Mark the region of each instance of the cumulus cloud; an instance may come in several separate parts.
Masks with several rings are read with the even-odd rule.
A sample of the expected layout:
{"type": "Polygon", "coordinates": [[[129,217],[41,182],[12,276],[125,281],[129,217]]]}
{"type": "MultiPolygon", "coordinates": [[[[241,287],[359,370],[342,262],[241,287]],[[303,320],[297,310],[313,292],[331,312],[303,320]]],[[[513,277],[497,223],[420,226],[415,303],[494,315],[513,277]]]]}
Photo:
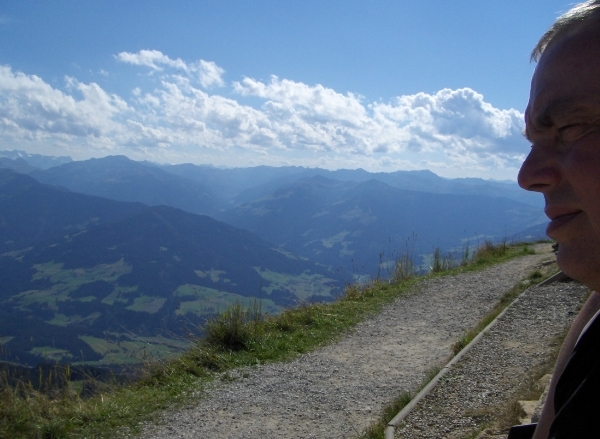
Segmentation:
{"type": "Polygon", "coordinates": [[[390,123],[399,128],[403,135],[407,135],[407,147],[414,151],[423,151],[440,150],[452,158],[465,161],[475,158],[492,160],[498,163],[514,165],[522,160],[525,143],[521,135],[523,124],[523,115],[515,109],[501,110],[484,101],[482,95],[469,88],[455,90],[445,89],[433,95],[424,93],[396,98],[392,104],[373,104],[374,118],[384,123],[390,123]]]}
{"type": "Polygon", "coordinates": [[[199,80],[202,86],[206,88],[215,85],[220,86],[224,86],[225,84],[222,77],[225,72],[224,70],[213,62],[206,61],[200,60],[198,64],[198,72],[199,80]]]}
{"type": "Polygon", "coordinates": [[[484,101],[483,96],[468,88],[455,90],[445,89],[433,95],[422,93],[399,97],[390,103],[379,103],[365,104],[360,96],[349,93],[344,95],[319,85],[313,86],[273,77],[268,84],[248,78],[233,84],[233,89],[243,96],[255,96],[265,99],[262,109],[276,127],[285,127],[280,132],[280,137],[288,147],[312,147],[317,149],[362,154],[415,152],[430,153],[436,151],[442,152],[452,159],[465,163],[479,159],[492,160],[497,164],[511,165],[522,160],[524,142],[521,137],[523,115],[515,110],[501,110],[484,101]]]}
{"type": "Polygon", "coordinates": [[[163,71],[165,67],[175,69],[186,73],[191,76],[196,76],[201,85],[206,88],[213,86],[224,86],[225,84],[222,78],[225,71],[215,63],[211,61],[200,60],[195,63],[187,63],[179,58],[173,59],[156,50],[142,50],[136,53],[122,52],[115,56],[119,61],[135,65],[148,67],[154,71],[163,71]]]}
{"type": "Polygon", "coordinates": [[[54,88],[36,76],[12,71],[9,66],[0,67],[0,135],[68,143],[75,142],[97,148],[127,148],[148,151],[153,148],[183,151],[241,149],[252,153],[287,154],[290,158],[309,153],[314,157],[346,157],[345,163],[370,163],[373,167],[413,169],[425,164],[436,164],[436,169],[477,169],[480,174],[487,169],[516,169],[526,151],[526,143],[521,137],[523,115],[514,109],[500,110],[484,100],[482,95],[469,88],[455,90],[445,89],[433,94],[421,93],[397,97],[389,102],[365,102],[364,97],[351,93],[341,93],[321,85],[309,85],[273,76],[265,82],[249,78],[231,84],[231,90],[240,97],[254,97],[260,104],[256,106],[243,105],[239,100],[208,91],[212,86],[224,86],[223,69],[214,63],[202,60],[190,63],[171,58],[156,50],[143,50],[137,53],[122,52],[117,55],[118,60],[131,65],[145,66],[157,74],[154,89],[135,88],[128,100],[107,92],[95,83],[85,84],[72,77],[66,77],[64,91],[54,88]]]}
{"type": "Polygon", "coordinates": [[[115,116],[128,111],[129,107],[124,100],[115,95],[108,94],[96,84],[83,84],[72,78],[66,77],[66,88],[81,95],[80,100],[52,87],[36,76],[13,72],[10,67],[0,65],[0,125],[4,134],[12,132],[29,137],[46,137],[54,134],[69,137],[94,137],[109,136],[119,130],[119,124],[114,120],[115,116]]]}
{"type": "Polygon", "coordinates": [[[246,96],[252,95],[268,100],[273,107],[286,112],[294,112],[305,119],[320,122],[336,121],[343,125],[356,127],[360,125],[360,121],[366,116],[366,109],[361,103],[359,97],[350,93],[346,95],[341,94],[320,85],[312,86],[288,80],[280,80],[274,75],[268,85],[246,77],[242,82],[234,82],[233,87],[235,91],[246,96]]]}

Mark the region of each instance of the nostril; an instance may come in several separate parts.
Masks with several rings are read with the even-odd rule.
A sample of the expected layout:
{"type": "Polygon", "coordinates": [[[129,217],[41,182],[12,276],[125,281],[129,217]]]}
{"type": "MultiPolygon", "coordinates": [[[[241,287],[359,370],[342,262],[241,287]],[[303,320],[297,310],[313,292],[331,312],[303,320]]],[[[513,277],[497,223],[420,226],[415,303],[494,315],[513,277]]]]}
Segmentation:
{"type": "Polygon", "coordinates": [[[534,145],[522,165],[518,174],[517,181],[520,187],[526,190],[539,192],[543,192],[558,183],[560,179],[560,174],[556,162],[548,153],[548,148],[544,148],[534,145]]]}
{"type": "Polygon", "coordinates": [[[529,162],[529,156],[523,163],[520,169],[517,177],[517,181],[520,187],[526,190],[530,190],[530,186],[535,183],[533,183],[534,177],[533,179],[532,172],[533,172],[532,167],[529,162]]]}
{"type": "Polygon", "coordinates": [[[558,171],[554,168],[549,166],[539,167],[527,166],[525,162],[518,175],[517,181],[520,187],[526,190],[539,192],[543,192],[548,189],[556,185],[560,179],[558,171]]]}

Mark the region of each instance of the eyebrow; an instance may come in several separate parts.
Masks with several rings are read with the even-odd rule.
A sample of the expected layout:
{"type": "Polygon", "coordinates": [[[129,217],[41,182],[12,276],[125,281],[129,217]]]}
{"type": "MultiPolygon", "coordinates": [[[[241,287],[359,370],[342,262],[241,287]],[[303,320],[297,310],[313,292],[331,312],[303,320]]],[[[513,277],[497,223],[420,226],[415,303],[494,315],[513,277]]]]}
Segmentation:
{"type": "Polygon", "coordinates": [[[569,117],[576,117],[579,115],[584,115],[588,118],[595,113],[594,121],[600,119],[600,98],[591,99],[571,98],[566,99],[560,99],[551,101],[548,105],[539,111],[533,117],[530,110],[526,110],[525,117],[525,127],[523,131],[524,136],[528,141],[532,141],[528,131],[528,125],[537,128],[548,128],[552,127],[557,119],[563,119],[569,117]],[[526,123],[529,119],[530,123],[526,123]]]}
{"type": "Polygon", "coordinates": [[[577,113],[583,110],[580,100],[567,99],[569,100],[556,100],[549,103],[542,111],[538,112],[532,120],[535,126],[540,127],[551,127],[556,119],[560,119],[577,113]]]}

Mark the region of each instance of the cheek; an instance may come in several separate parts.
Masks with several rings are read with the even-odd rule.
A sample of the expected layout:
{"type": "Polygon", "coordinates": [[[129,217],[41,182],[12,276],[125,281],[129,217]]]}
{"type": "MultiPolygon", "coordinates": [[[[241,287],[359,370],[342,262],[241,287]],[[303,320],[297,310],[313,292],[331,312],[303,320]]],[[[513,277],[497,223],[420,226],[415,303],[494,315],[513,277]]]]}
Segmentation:
{"type": "Polygon", "coordinates": [[[581,150],[578,154],[572,153],[569,161],[564,168],[565,172],[564,177],[568,182],[575,195],[575,200],[576,206],[584,211],[589,221],[590,225],[598,240],[600,240],[600,145],[595,146],[593,150],[581,150]]]}
{"type": "Polygon", "coordinates": [[[596,202],[590,201],[587,210],[587,215],[589,219],[592,230],[596,238],[596,241],[600,244],[600,203],[596,202]]]}
{"type": "Polygon", "coordinates": [[[591,288],[600,288],[600,136],[593,135],[571,145],[556,158],[561,174],[561,181],[557,187],[556,196],[572,208],[582,209],[582,216],[572,231],[573,235],[560,247],[558,257],[559,265],[563,271],[573,278],[582,282],[591,288]]]}
{"type": "Polygon", "coordinates": [[[568,152],[562,158],[564,177],[577,193],[581,200],[585,200],[592,207],[597,206],[600,210],[600,136],[596,135],[587,137],[585,142],[573,145],[568,152]]]}

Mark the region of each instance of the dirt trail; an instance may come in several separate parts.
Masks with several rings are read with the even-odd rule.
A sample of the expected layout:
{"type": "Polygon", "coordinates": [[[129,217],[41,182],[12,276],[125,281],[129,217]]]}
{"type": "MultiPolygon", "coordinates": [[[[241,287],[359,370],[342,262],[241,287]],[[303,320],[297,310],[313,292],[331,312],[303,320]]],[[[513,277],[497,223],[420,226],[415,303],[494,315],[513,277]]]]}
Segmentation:
{"type": "Polygon", "coordinates": [[[475,273],[468,273],[423,281],[410,293],[398,299],[379,314],[362,323],[339,342],[285,363],[273,364],[236,371],[233,382],[217,382],[210,385],[197,405],[166,414],[159,426],[148,426],[141,436],[147,438],[346,438],[358,436],[381,411],[383,407],[402,392],[414,390],[432,367],[443,365],[450,355],[451,345],[467,330],[473,327],[496,303],[501,296],[542,262],[555,258],[546,244],[542,254],[525,256],[475,273]]]}
{"type": "Polygon", "coordinates": [[[588,289],[577,282],[558,282],[548,285],[531,288],[524,292],[519,299],[473,347],[440,381],[433,391],[420,402],[396,431],[396,439],[455,438],[474,437],[473,434],[485,428],[480,438],[506,438],[506,429],[511,425],[502,426],[507,420],[511,424],[519,422],[503,415],[510,401],[515,402],[519,397],[519,387],[527,388],[529,381],[540,372],[539,367],[552,358],[551,353],[554,347],[554,339],[575,317],[575,310],[588,293],[588,289]]]}

